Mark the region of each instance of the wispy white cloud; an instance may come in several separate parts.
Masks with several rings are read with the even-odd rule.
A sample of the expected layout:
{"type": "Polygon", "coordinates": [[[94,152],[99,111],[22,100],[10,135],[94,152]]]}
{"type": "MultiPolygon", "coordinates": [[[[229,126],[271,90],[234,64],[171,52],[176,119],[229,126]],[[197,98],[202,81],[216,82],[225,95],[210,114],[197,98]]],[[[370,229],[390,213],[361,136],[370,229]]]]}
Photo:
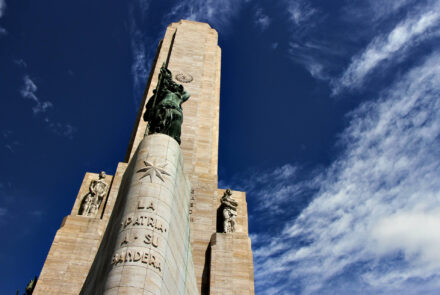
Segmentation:
{"type": "Polygon", "coordinates": [[[146,56],[146,51],[143,36],[142,38],[142,33],[137,26],[134,20],[132,20],[131,23],[130,33],[131,37],[132,61],[131,71],[133,79],[133,84],[135,100],[137,106],[139,101],[147,80],[148,76],[147,68],[148,66],[146,56]]]}
{"type": "Polygon", "coordinates": [[[73,139],[73,136],[77,129],[69,123],[53,122],[49,117],[47,113],[49,109],[53,108],[53,103],[49,101],[42,101],[35,93],[39,90],[37,86],[31,78],[26,74],[23,79],[23,85],[20,92],[23,98],[29,99],[33,101],[34,105],[32,109],[34,115],[41,118],[45,122],[52,132],[70,139],[73,139]]]}
{"type": "MultiPolygon", "coordinates": [[[[311,181],[318,186],[319,190],[299,216],[292,218],[286,217],[284,230],[275,236],[272,229],[270,239],[263,243],[266,232],[258,233],[255,251],[256,284],[263,294],[286,294],[295,287],[299,294],[322,294],[323,290],[330,294],[340,294],[347,290],[352,294],[433,294],[440,289],[440,256],[437,249],[440,242],[440,181],[440,100],[440,52],[436,52],[397,81],[375,101],[367,102],[351,113],[349,126],[340,137],[341,143],[346,149],[331,166],[311,181]],[[279,280],[281,273],[290,280],[279,280]]],[[[266,215],[280,216],[279,212],[267,210],[266,215]]],[[[280,201],[272,195],[274,206],[280,201]]]]}
{"type": "Polygon", "coordinates": [[[72,140],[74,135],[77,131],[77,128],[68,123],[52,122],[51,123],[47,117],[45,121],[46,121],[51,131],[58,135],[65,137],[71,140],[72,140]]]}
{"type": "MultiPolygon", "coordinates": [[[[10,130],[3,130],[2,132],[3,138],[2,138],[4,143],[3,144],[4,147],[11,152],[15,152],[15,148],[20,145],[19,141],[15,139],[14,138],[14,132],[10,130]]],[[[1,184],[0,187],[1,189],[1,184]]]]}
{"type": "Polygon", "coordinates": [[[317,10],[310,5],[309,2],[301,0],[296,0],[292,1],[287,1],[287,10],[289,14],[291,20],[297,25],[299,25],[310,20],[311,17],[317,13],[317,10]]]}
{"type": "MultiPolygon", "coordinates": [[[[155,47],[161,36],[157,36],[157,40],[145,40],[146,34],[139,24],[141,19],[143,19],[146,15],[150,4],[150,0],[137,0],[130,8],[129,14],[130,16],[130,34],[132,54],[133,61],[132,62],[131,72],[133,77],[133,85],[135,105],[138,106],[142,94],[144,90],[155,51],[155,47]],[[138,16],[138,11],[141,11],[140,18],[138,16]],[[146,44],[154,44],[150,46],[146,46],[146,44]]],[[[169,25],[170,22],[185,19],[197,21],[205,21],[219,29],[225,29],[229,24],[231,20],[239,11],[243,3],[248,2],[244,0],[192,0],[188,1],[179,1],[171,8],[169,13],[162,18],[165,26],[169,25]]]]}
{"type": "Polygon", "coordinates": [[[129,29],[130,35],[130,42],[132,53],[132,59],[131,72],[133,80],[133,96],[135,105],[137,109],[148,78],[148,70],[151,66],[151,61],[153,57],[153,49],[147,51],[146,45],[147,41],[144,36],[148,35],[140,29],[139,23],[146,17],[148,9],[150,5],[150,0],[138,0],[129,5],[129,15],[130,25],[129,29]]]}
{"type": "Polygon", "coordinates": [[[365,1],[355,1],[353,4],[346,8],[347,16],[351,18],[360,19],[367,22],[371,24],[380,20],[388,18],[392,15],[396,14],[402,9],[417,2],[417,0],[402,0],[384,1],[369,0],[365,1]]]}
{"type": "MultiPolygon", "coordinates": [[[[4,15],[4,12],[6,8],[6,1],[4,0],[0,0],[0,17],[1,19],[4,15]]],[[[4,35],[8,33],[7,32],[5,28],[1,27],[0,28],[0,35],[4,35]]]]}
{"type": "Polygon", "coordinates": [[[307,0],[284,1],[292,24],[289,46],[289,55],[294,62],[303,65],[313,78],[330,82],[334,96],[345,89],[358,88],[362,85],[373,71],[403,60],[405,55],[423,41],[438,37],[438,32],[440,1],[436,0],[428,0],[420,2],[413,0],[379,1],[370,0],[350,2],[339,8],[337,18],[314,7],[307,0]],[[372,40],[367,46],[358,50],[348,65],[340,66],[347,61],[347,54],[353,55],[353,50],[367,38],[372,40]],[[329,25],[329,19],[332,26],[345,26],[353,28],[342,35],[336,30],[329,30],[322,28],[329,25]],[[403,20],[396,24],[385,34],[384,29],[395,23],[397,19],[402,19],[404,8],[408,12],[403,20]],[[323,30],[327,31],[327,35],[322,35],[323,30]]]}
{"type": "Polygon", "coordinates": [[[330,80],[330,76],[328,72],[328,68],[330,67],[330,61],[329,55],[334,57],[337,53],[332,50],[330,44],[327,44],[322,41],[320,42],[314,40],[310,40],[306,42],[302,42],[297,40],[293,40],[295,41],[290,42],[289,55],[292,60],[297,63],[303,65],[310,74],[313,77],[320,80],[330,80]]]}
{"type": "MultiPolygon", "coordinates": [[[[438,271],[440,267],[440,253],[437,246],[440,245],[440,233],[438,230],[440,227],[440,208],[437,207],[431,209],[425,208],[425,210],[415,209],[403,210],[389,216],[385,216],[376,223],[373,227],[371,233],[372,240],[376,247],[373,248],[376,255],[384,255],[402,252],[406,260],[410,260],[417,265],[424,268],[429,274],[433,271],[438,271]]],[[[383,281],[383,278],[378,280],[383,281]]]]}
{"type": "Polygon", "coordinates": [[[18,67],[27,68],[27,63],[22,59],[15,59],[14,62],[18,67]]]}
{"type": "Polygon", "coordinates": [[[263,30],[267,29],[271,22],[271,19],[265,14],[264,14],[262,9],[261,8],[257,8],[255,14],[255,24],[262,30],[263,30]]]}
{"type": "Polygon", "coordinates": [[[437,3],[414,15],[410,16],[395,26],[388,34],[379,36],[372,41],[363,52],[353,58],[350,64],[339,79],[335,81],[334,86],[333,93],[337,94],[346,88],[356,88],[361,86],[368,75],[376,69],[380,67],[382,63],[396,59],[404,50],[412,47],[425,38],[429,37],[429,29],[438,26],[440,17],[440,5],[438,1],[437,3]]]}
{"type": "MultiPolygon", "coordinates": [[[[237,190],[246,191],[248,198],[252,199],[255,203],[251,218],[256,219],[263,219],[267,222],[277,221],[278,214],[285,212],[286,208],[298,205],[304,202],[305,195],[316,189],[317,185],[318,177],[314,179],[305,179],[305,175],[302,168],[291,164],[287,164],[265,171],[251,169],[242,175],[234,175],[232,182],[227,183],[223,180],[219,180],[219,187],[230,187],[237,190]],[[264,214],[270,211],[273,215],[264,214]]],[[[314,175],[314,172],[307,172],[311,175],[314,175]]]]}
{"type": "Polygon", "coordinates": [[[33,210],[29,213],[33,216],[37,218],[40,218],[46,213],[42,210],[33,210]]]}
{"type": "Polygon", "coordinates": [[[0,18],[3,17],[5,9],[6,9],[6,1],[4,0],[0,0],[0,18]]]}
{"type": "Polygon", "coordinates": [[[188,1],[181,1],[173,7],[169,15],[164,19],[167,23],[171,20],[176,21],[176,20],[185,19],[197,21],[206,22],[218,29],[226,30],[230,23],[233,17],[237,15],[246,1],[244,0],[190,0],[188,1]]]}
{"type": "Polygon", "coordinates": [[[139,0],[137,1],[138,7],[139,7],[141,11],[141,15],[144,17],[145,17],[147,12],[150,5],[150,1],[152,0],[139,0]]]}
{"type": "Polygon", "coordinates": [[[49,108],[53,107],[53,104],[49,101],[41,101],[36,95],[38,88],[35,83],[31,80],[29,76],[25,75],[23,79],[24,80],[24,84],[20,91],[21,94],[23,98],[27,98],[33,100],[35,104],[33,108],[32,109],[34,114],[43,113],[45,113],[49,108]]]}
{"type": "Polygon", "coordinates": [[[344,52],[339,48],[335,48],[334,40],[329,41],[328,36],[323,36],[319,33],[319,29],[323,24],[325,17],[319,10],[315,8],[307,1],[299,0],[293,1],[284,1],[286,8],[287,14],[291,22],[289,48],[289,56],[292,61],[303,66],[315,79],[324,80],[330,80],[333,65],[338,58],[344,52]]]}

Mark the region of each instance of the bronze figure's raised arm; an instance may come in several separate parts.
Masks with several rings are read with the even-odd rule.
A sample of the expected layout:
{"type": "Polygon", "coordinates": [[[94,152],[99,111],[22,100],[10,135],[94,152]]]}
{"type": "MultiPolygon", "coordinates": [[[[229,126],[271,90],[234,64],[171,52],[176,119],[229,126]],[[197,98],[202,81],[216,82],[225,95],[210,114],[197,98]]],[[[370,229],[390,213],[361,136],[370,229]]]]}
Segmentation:
{"type": "Polygon", "coordinates": [[[173,81],[171,71],[163,64],[160,70],[159,79],[157,88],[153,91],[154,95],[151,97],[146,105],[146,110],[144,114],[144,120],[148,122],[149,134],[159,133],[166,134],[172,137],[180,144],[181,127],[183,120],[182,102],[183,103],[190,98],[190,94],[185,91],[183,86],[173,81]]]}

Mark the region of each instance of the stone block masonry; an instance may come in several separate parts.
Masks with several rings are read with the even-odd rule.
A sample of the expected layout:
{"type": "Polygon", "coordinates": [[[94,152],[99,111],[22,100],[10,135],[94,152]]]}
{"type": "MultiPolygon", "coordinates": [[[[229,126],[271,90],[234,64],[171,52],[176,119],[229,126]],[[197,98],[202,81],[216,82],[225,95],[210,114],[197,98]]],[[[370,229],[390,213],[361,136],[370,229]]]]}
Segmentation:
{"type": "Polygon", "coordinates": [[[97,174],[87,173],[71,213],[66,217],[53,242],[35,290],[35,294],[82,294],[201,294],[254,294],[252,253],[248,233],[246,197],[244,192],[232,191],[232,198],[237,201],[234,232],[223,233],[218,225],[224,223],[220,199],[225,191],[218,189],[218,155],[221,54],[217,32],[206,23],[183,20],[169,25],[158,49],[147,84],[124,162],[119,164],[114,177],[107,175],[105,181],[108,186],[108,191],[99,204],[99,208],[94,208],[88,216],[78,215],[93,182],[99,179],[97,174]],[[168,69],[172,72],[174,81],[181,83],[192,96],[183,106],[183,122],[180,148],[172,138],[165,135],[152,135],[145,137],[148,125],[142,119],[147,101],[152,97],[158,81],[159,69],[169,54],[168,69]]]}
{"type": "Polygon", "coordinates": [[[101,247],[98,252],[81,294],[103,294],[107,295],[128,294],[198,294],[195,276],[190,242],[189,209],[191,187],[189,180],[183,169],[183,160],[178,143],[171,137],[161,134],[154,134],[146,137],[141,141],[126,173],[127,181],[123,183],[123,194],[119,196],[124,201],[119,204],[119,211],[114,214],[111,219],[112,226],[108,228],[101,247]]]}

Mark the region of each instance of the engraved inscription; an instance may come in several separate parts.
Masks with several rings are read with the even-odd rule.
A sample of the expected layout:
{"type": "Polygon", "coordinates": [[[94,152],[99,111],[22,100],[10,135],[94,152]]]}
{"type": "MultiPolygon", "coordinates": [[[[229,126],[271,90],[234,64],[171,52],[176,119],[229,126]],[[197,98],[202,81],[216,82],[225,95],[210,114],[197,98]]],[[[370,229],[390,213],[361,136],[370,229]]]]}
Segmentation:
{"type": "Polygon", "coordinates": [[[148,252],[150,250],[143,251],[139,250],[127,249],[113,255],[111,264],[116,265],[120,263],[132,262],[136,262],[145,264],[151,266],[161,272],[161,263],[159,260],[159,258],[152,254],[148,252]]]}
{"type": "Polygon", "coordinates": [[[137,215],[133,216],[128,216],[121,224],[124,230],[126,228],[129,226],[133,227],[144,227],[152,229],[155,229],[163,233],[163,232],[167,232],[167,229],[163,223],[158,218],[148,215],[137,215]]]}
{"type": "MultiPolygon", "coordinates": [[[[143,234],[143,243],[147,245],[151,245],[156,248],[159,247],[159,236],[155,235],[151,232],[150,232],[143,234]]],[[[130,243],[138,239],[138,236],[135,234],[131,235],[127,234],[125,234],[124,238],[121,243],[120,246],[126,246],[130,243]]]]}
{"type": "Polygon", "coordinates": [[[158,236],[156,236],[152,234],[145,234],[145,238],[143,242],[148,245],[151,244],[152,246],[157,248],[159,245],[159,241],[158,236]]]}
{"type": "Polygon", "coordinates": [[[151,202],[146,202],[146,200],[139,200],[138,203],[138,209],[145,209],[153,211],[155,211],[155,206],[154,202],[150,201],[151,202]]]}
{"type": "Polygon", "coordinates": [[[123,241],[121,242],[121,246],[122,246],[129,243],[130,240],[129,239],[127,234],[126,234],[123,241]]]}
{"type": "Polygon", "coordinates": [[[193,213],[195,200],[194,191],[194,189],[191,189],[191,196],[190,203],[189,214],[191,215],[193,213]]]}

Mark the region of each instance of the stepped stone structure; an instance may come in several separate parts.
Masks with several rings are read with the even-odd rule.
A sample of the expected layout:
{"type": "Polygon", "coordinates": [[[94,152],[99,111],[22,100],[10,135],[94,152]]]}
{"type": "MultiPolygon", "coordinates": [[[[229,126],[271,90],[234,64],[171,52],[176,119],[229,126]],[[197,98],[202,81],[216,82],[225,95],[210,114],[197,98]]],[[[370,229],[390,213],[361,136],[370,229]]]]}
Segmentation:
{"type": "MultiPolygon", "coordinates": [[[[253,260],[248,228],[246,197],[244,192],[218,189],[218,151],[221,50],[218,44],[218,33],[205,23],[182,20],[169,26],[162,41],[160,42],[125,158],[118,166],[113,176],[102,173],[86,173],[70,215],[65,218],[56,234],[34,291],[38,295],[57,294],[254,294],[253,260]],[[170,133],[151,130],[152,123],[144,122],[145,112],[151,111],[151,98],[154,106],[165,75],[170,84],[183,94],[183,89],[191,96],[183,105],[183,124],[170,133]]],[[[178,105],[168,109],[175,117],[182,112],[178,105]]]]}

